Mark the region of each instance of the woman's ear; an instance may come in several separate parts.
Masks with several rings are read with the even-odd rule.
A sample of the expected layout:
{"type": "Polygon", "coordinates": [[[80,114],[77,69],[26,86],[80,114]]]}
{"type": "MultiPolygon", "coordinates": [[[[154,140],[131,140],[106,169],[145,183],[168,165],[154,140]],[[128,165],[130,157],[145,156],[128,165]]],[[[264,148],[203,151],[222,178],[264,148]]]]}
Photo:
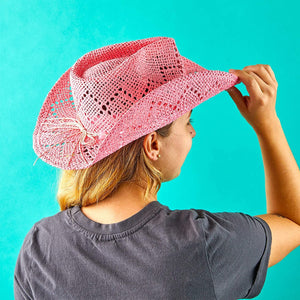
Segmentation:
{"type": "Polygon", "coordinates": [[[146,136],[145,137],[143,143],[144,150],[148,158],[152,160],[157,160],[160,148],[160,143],[159,138],[157,132],[156,133],[155,131],[150,133],[146,136]]]}

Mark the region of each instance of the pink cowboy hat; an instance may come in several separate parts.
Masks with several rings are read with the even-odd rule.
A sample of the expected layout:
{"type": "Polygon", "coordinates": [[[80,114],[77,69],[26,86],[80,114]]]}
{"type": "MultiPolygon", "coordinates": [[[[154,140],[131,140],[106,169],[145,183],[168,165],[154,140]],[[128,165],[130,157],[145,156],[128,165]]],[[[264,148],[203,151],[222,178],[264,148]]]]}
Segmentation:
{"type": "Polygon", "coordinates": [[[126,145],[135,140],[172,122],[201,103],[221,92],[241,82],[239,78],[233,74],[216,70],[208,70],[180,55],[173,38],[163,37],[153,37],[110,45],[88,52],[76,61],[74,65],[62,75],[49,92],[42,106],[33,135],[33,147],[38,157],[50,165],[63,169],[83,169],[92,165],[126,145]]]}

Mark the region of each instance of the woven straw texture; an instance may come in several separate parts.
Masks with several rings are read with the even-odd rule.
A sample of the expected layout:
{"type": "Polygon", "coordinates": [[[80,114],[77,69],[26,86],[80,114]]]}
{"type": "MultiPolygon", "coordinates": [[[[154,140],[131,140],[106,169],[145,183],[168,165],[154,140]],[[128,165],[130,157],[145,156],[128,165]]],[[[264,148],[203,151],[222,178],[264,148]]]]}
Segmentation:
{"type": "Polygon", "coordinates": [[[33,147],[38,157],[50,165],[63,169],[82,169],[88,167],[133,141],[172,122],[204,101],[240,82],[236,75],[226,72],[208,70],[180,55],[173,38],[163,37],[153,37],[144,39],[106,46],[92,51],[84,55],[76,61],[74,65],[63,74],[55,84],[48,94],[42,106],[33,135],[33,147]]]}

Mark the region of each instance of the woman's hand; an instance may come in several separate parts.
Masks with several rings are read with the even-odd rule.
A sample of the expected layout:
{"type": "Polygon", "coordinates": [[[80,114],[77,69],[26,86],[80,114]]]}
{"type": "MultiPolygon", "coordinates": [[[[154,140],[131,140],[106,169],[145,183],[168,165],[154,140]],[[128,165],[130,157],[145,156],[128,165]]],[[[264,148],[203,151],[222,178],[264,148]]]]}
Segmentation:
{"type": "Polygon", "coordinates": [[[278,85],[273,71],[269,65],[258,64],[256,65],[243,67],[243,70],[228,70],[232,73],[239,77],[240,79],[245,85],[250,96],[243,96],[239,90],[235,87],[231,87],[230,89],[226,90],[234,101],[241,114],[253,128],[257,134],[267,130],[271,126],[273,121],[278,119],[275,108],[277,89],[278,85]]]}

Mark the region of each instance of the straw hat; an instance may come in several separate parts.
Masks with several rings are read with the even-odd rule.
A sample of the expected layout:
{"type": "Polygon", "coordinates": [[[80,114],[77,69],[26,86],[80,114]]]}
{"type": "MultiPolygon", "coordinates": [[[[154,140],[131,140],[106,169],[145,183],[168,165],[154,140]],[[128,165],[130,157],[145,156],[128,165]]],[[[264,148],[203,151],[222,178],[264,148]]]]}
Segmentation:
{"type": "Polygon", "coordinates": [[[201,103],[221,92],[241,82],[239,78],[233,74],[216,70],[208,70],[180,55],[173,38],[165,37],[152,37],[143,39],[110,45],[88,52],[76,61],[74,65],[61,76],[49,92],[41,108],[33,135],[33,147],[38,157],[50,165],[63,169],[85,169],[133,141],[172,122],[201,103]]]}

